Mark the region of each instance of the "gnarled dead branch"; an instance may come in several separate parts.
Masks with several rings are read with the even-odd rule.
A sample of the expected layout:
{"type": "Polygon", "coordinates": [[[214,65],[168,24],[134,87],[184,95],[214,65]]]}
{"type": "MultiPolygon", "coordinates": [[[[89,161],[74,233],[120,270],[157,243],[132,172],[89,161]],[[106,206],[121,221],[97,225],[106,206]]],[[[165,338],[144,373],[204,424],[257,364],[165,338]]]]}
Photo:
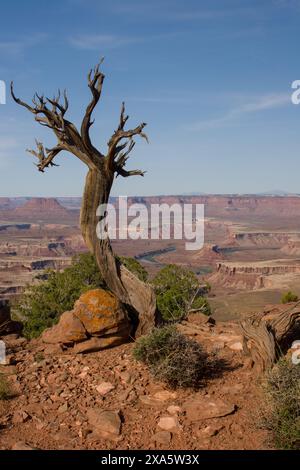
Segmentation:
{"type": "Polygon", "coordinates": [[[300,301],[293,305],[281,312],[271,315],[263,313],[250,316],[240,322],[240,326],[244,339],[244,350],[251,358],[252,364],[259,374],[273,367],[280,355],[284,347],[284,342],[300,325],[300,301]]]}

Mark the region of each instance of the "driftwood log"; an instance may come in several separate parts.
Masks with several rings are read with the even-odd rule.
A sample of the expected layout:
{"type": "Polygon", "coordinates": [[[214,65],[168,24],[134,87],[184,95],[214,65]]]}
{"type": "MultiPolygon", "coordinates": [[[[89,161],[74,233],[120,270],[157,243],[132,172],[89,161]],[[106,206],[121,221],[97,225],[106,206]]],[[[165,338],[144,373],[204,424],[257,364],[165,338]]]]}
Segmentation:
{"type": "Polygon", "coordinates": [[[252,315],[241,321],[240,326],[243,335],[244,349],[245,353],[251,357],[251,364],[258,373],[262,373],[272,368],[281,355],[284,350],[289,348],[294,338],[294,336],[300,328],[300,301],[280,312],[275,314],[269,314],[263,313],[252,315]]]}
{"type": "Polygon", "coordinates": [[[104,75],[100,69],[102,61],[88,73],[88,85],[91,95],[91,99],[86,109],[80,128],[65,118],[69,105],[66,92],[60,93],[52,99],[35,94],[30,105],[15,96],[12,82],[11,87],[11,95],[15,102],[30,111],[39,124],[52,130],[57,138],[57,144],[51,149],[45,148],[41,142],[36,141],[37,149],[28,151],[38,159],[37,167],[40,172],[44,172],[48,167],[58,166],[54,161],[60,152],[66,151],[72,154],[85,164],[88,168],[81,210],[80,222],[82,234],[88,248],[95,256],[102,276],[107,286],[124,304],[133,324],[135,336],[146,333],[159,321],[156,305],[156,298],[152,288],[141,281],[124,267],[114,255],[109,238],[98,238],[96,228],[99,222],[104,222],[105,214],[97,216],[97,208],[108,203],[110,192],[116,176],[127,177],[138,175],[144,176],[144,172],[140,170],[126,170],[126,164],[130,153],[135,146],[134,137],[139,136],[147,140],[147,136],[143,131],[146,124],[142,123],[133,129],[125,129],[129,116],[126,115],[124,102],[121,107],[119,122],[116,129],[108,141],[106,151],[102,152],[93,145],[90,136],[90,129],[94,122],[92,114],[100,99],[104,80],[104,75]]]}

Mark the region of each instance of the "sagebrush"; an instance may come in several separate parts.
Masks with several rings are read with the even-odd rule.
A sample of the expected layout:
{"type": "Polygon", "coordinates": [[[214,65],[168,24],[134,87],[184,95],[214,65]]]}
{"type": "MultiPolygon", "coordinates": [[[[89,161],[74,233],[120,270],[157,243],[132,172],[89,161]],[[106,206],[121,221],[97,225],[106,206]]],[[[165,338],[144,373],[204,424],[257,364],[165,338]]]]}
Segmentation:
{"type": "Polygon", "coordinates": [[[275,446],[280,449],[293,450],[300,450],[300,365],[296,365],[292,363],[291,359],[282,358],[276,365],[271,372],[267,374],[263,387],[266,395],[266,400],[263,412],[263,425],[271,431],[275,446]]]}
{"type": "Polygon", "coordinates": [[[176,330],[175,326],[168,325],[161,328],[155,328],[149,335],[142,337],[136,341],[133,353],[135,359],[142,362],[148,366],[152,375],[158,380],[164,382],[171,388],[184,387],[189,387],[198,388],[202,383],[207,367],[207,356],[203,351],[199,343],[188,338],[176,330]]]}
{"type": "Polygon", "coordinates": [[[282,295],[281,299],[281,303],[285,304],[288,303],[293,302],[297,302],[299,299],[297,295],[291,291],[288,291],[288,292],[282,295]]]}
{"type": "Polygon", "coordinates": [[[5,400],[11,397],[11,389],[4,375],[0,373],[0,400],[5,400]]]}

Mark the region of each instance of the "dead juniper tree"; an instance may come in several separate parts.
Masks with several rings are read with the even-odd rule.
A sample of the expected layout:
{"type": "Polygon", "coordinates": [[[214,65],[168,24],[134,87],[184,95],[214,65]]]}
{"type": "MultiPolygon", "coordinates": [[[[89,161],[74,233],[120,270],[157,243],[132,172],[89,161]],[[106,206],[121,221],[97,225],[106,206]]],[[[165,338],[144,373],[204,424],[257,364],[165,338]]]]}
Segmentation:
{"type": "Polygon", "coordinates": [[[147,136],[144,132],[145,122],[132,129],[125,128],[129,116],[126,115],[124,103],[122,104],[118,126],[108,141],[106,152],[102,152],[93,145],[90,135],[90,129],[93,123],[92,114],[100,99],[105,76],[100,69],[102,61],[88,73],[88,84],[91,94],[91,99],[87,107],[82,121],[80,130],[65,117],[69,104],[66,92],[50,99],[42,95],[35,94],[31,106],[15,96],[13,84],[11,82],[11,95],[15,102],[30,111],[40,125],[50,128],[54,133],[57,139],[57,144],[51,149],[45,148],[41,142],[36,141],[37,149],[28,151],[38,159],[37,167],[40,172],[44,172],[47,167],[57,166],[54,161],[60,152],[67,151],[79,158],[88,168],[83,197],[80,218],[80,224],[83,237],[90,252],[95,255],[99,269],[108,287],[124,304],[134,326],[136,335],[145,334],[158,320],[155,295],[152,288],[142,282],[122,265],[114,256],[109,238],[101,239],[97,238],[96,229],[99,219],[96,213],[98,206],[108,202],[114,178],[118,176],[127,177],[145,174],[140,170],[126,170],[126,163],[135,144],[134,137],[139,136],[147,140],[147,136]]]}
{"type": "Polygon", "coordinates": [[[261,313],[252,315],[240,321],[240,328],[243,336],[244,350],[251,360],[251,366],[253,366],[257,373],[262,373],[272,368],[286,347],[290,347],[294,333],[297,340],[300,329],[300,302],[298,302],[281,312],[272,314],[261,313]]]}

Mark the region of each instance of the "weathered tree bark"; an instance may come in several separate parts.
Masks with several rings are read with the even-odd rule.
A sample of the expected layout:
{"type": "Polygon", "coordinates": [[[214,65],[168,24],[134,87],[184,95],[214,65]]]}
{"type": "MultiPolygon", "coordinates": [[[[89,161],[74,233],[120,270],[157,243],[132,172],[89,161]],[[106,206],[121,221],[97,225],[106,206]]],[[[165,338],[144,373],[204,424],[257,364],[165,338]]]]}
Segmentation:
{"type": "Polygon", "coordinates": [[[92,96],[91,100],[87,107],[79,132],[74,124],[64,117],[69,105],[65,91],[62,100],[60,92],[52,100],[36,94],[32,100],[33,106],[29,105],[16,97],[11,83],[11,93],[14,101],[34,114],[37,122],[53,130],[58,140],[57,145],[51,149],[44,148],[43,144],[37,141],[37,150],[28,150],[40,161],[37,165],[39,171],[43,172],[50,166],[57,166],[54,162],[55,157],[62,151],[69,151],[87,165],[88,169],[83,198],[80,219],[80,224],[83,237],[90,252],[95,255],[99,269],[107,286],[123,303],[132,321],[135,337],[146,333],[159,322],[160,318],[156,305],[156,299],[153,289],[141,281],[124,267],[115,257],[108,236],[104,238],[98,238],[96,230],[99,220],[97,213],[97,208],[107,204],[115,176],[127,177],[137,175],[144,176],[144,172],[137,170],[127,171],[125,167],[130,154],[135,144],[133,137],[138,135],[148,140],[143,131],[146,124],[142,123],[134,129],[125,130],[125,125],[129,117],[125,115],[125,107],[123,102],[118,127],[108,142],[108,150],[106,155],[97,150],[91,142],[89,130],[93,123],[91,116],[101,96],[104,75],[100,70],[101,61],[88,75],[88,83],[92,96]]]}
{"type": "Polygon", "coordinates": [[[100,204],[107,204],[110,191],[110,178],[103,178],[103,173],[96,170],[89,170],[86,180],[81,210],[80,222],[82,234],[89,249],[96,257],[100,272],[108,287],[123,303],[127,305],[135,331],[135,337],[147,333],[150,327],[159,322],[159,316],[156,307],[156,300],[154,292],[152,288],[141,281],[123,266],[114,255],[111,246],[109,238],[103,239],[98,239],[96,232],[96,227],[99,221],[96,212],[100,204]]]}
{"type": "Polygon", "coordinates": [[[272,368],[280,356],[282,352],[286,347],[286,340],[293,337],[293,333],[300,327],[300,302],[299,302],[282,312],[272,315],[262,313],[257,315],[253,315],[240,322],[240,326],[244,340],[244,351],[251,357],[252,365],[257,373],[262,373],[272,368]]]}

